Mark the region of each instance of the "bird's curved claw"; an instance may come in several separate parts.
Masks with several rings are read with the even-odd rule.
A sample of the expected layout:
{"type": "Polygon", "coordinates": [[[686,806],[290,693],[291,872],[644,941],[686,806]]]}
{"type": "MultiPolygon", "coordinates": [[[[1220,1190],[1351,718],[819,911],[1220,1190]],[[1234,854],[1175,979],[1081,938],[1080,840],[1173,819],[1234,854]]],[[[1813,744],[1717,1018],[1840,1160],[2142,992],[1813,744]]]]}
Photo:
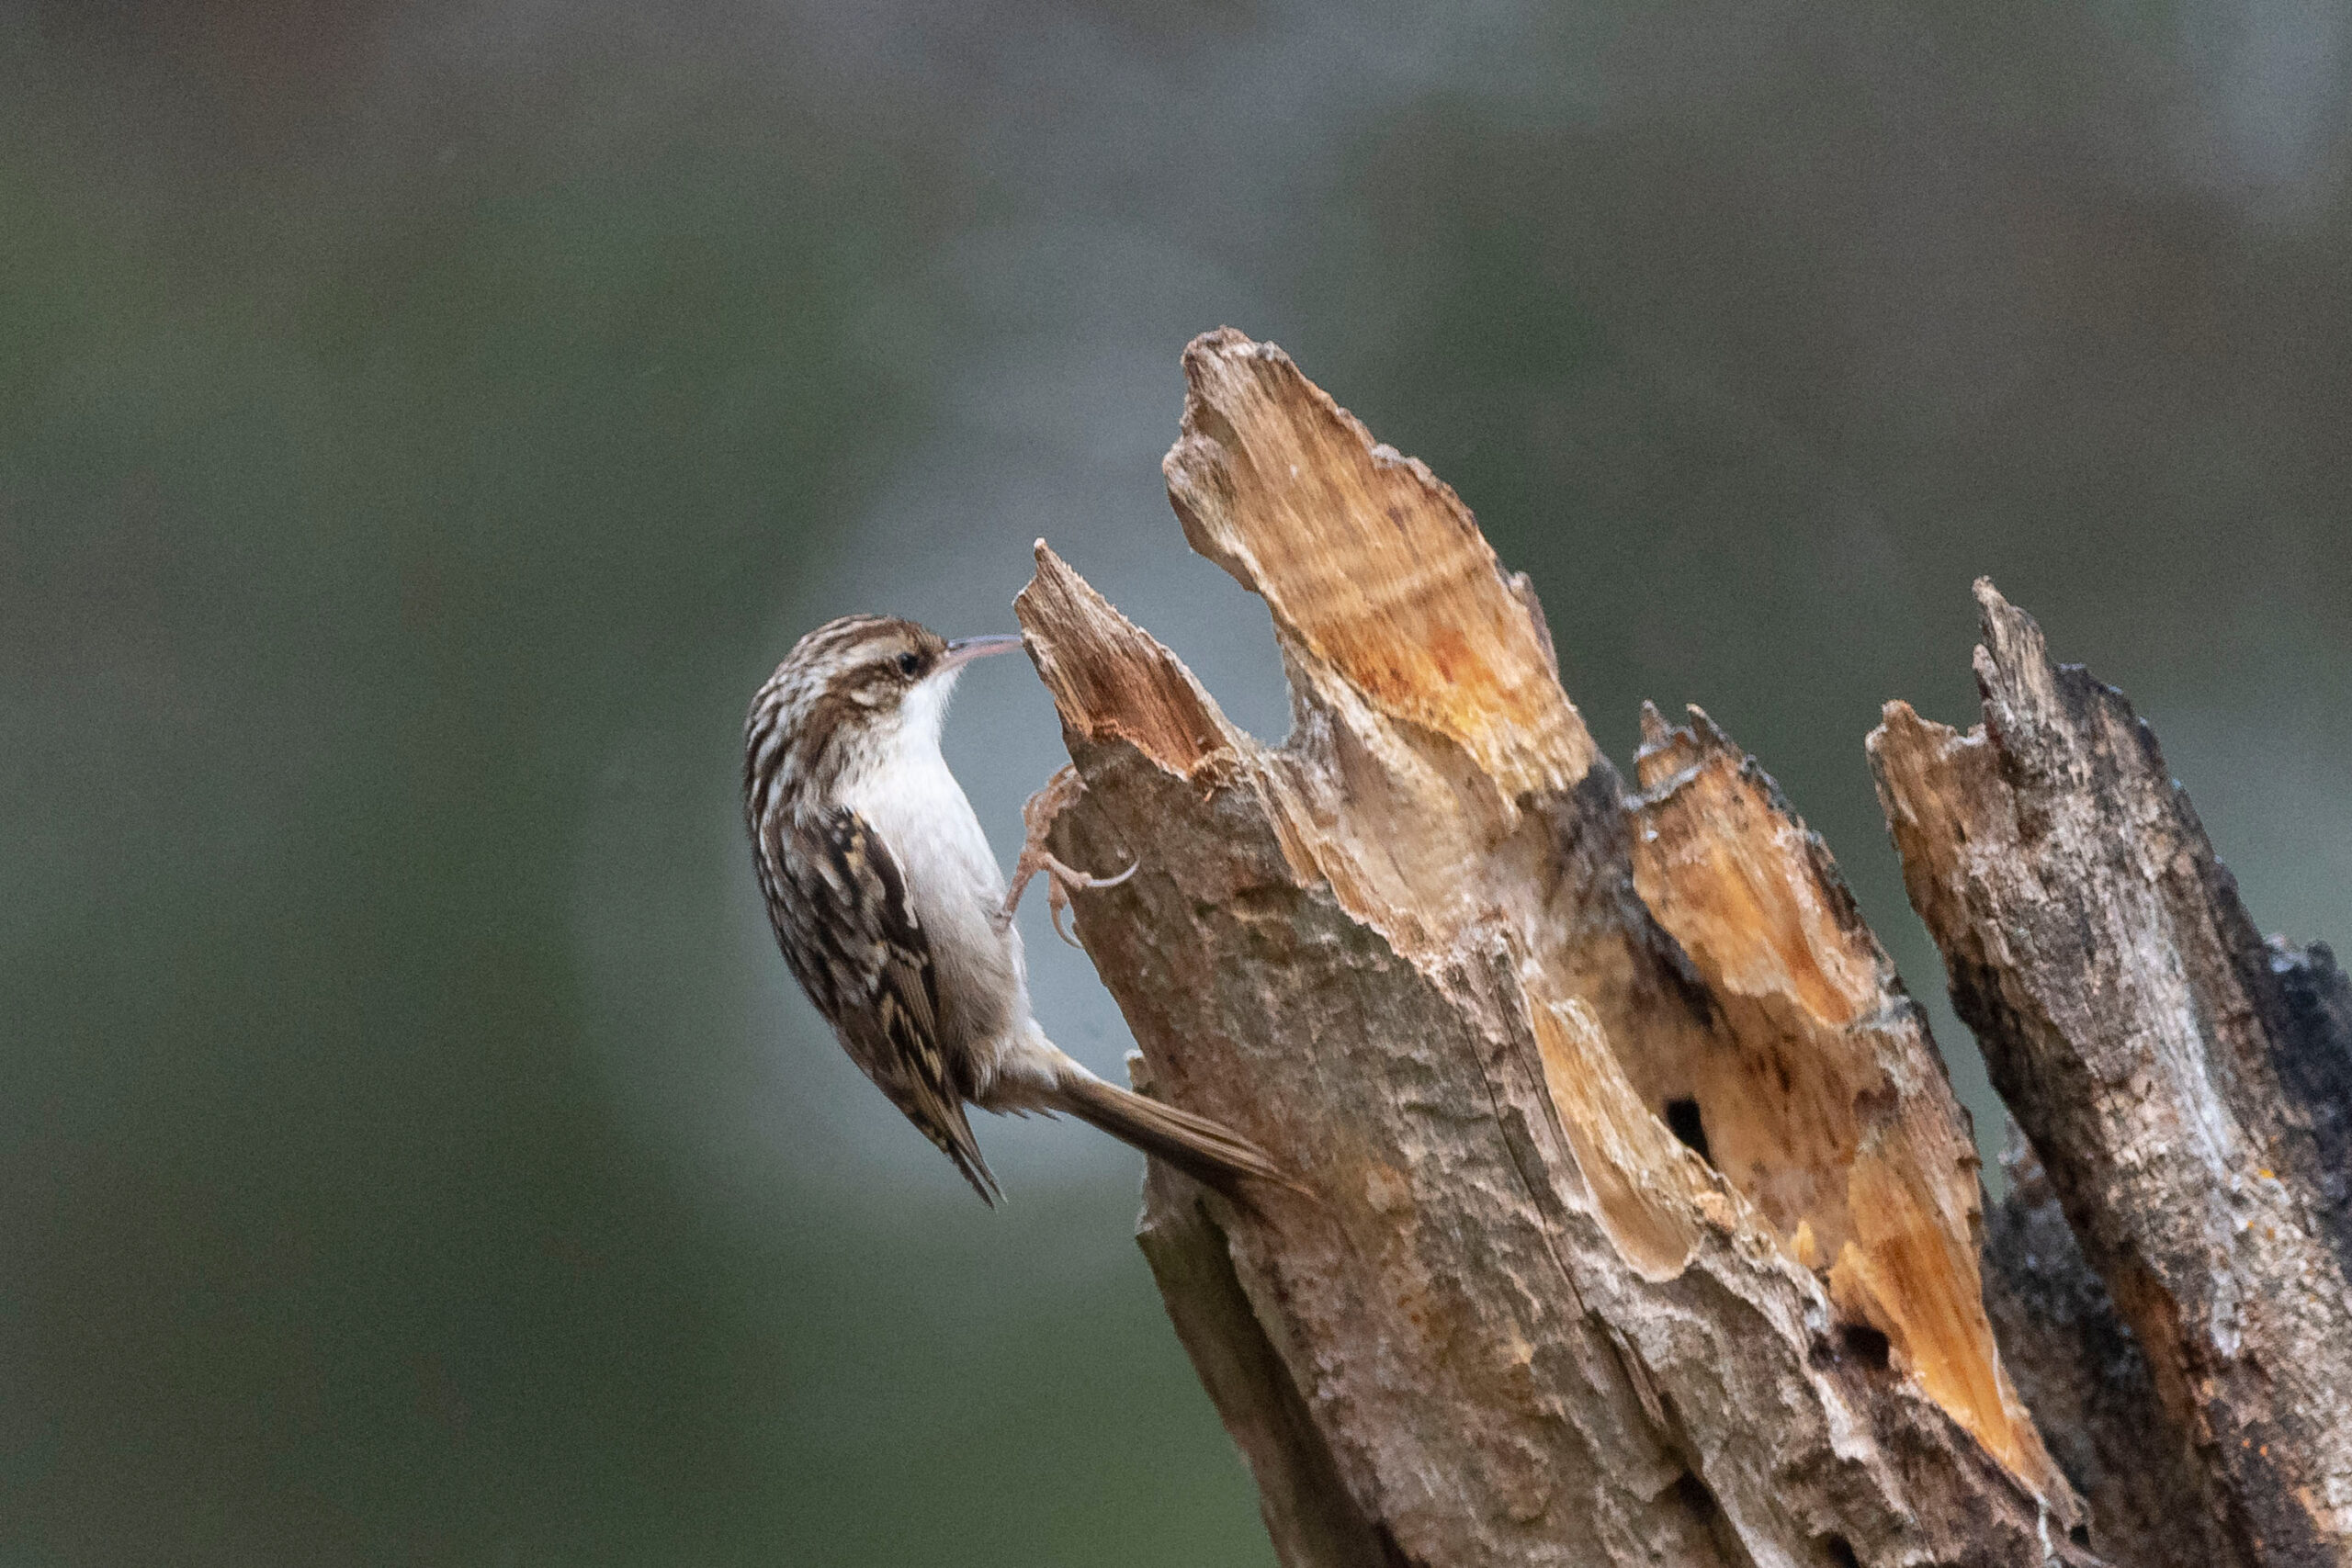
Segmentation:
{"type": "Polygon", "coordinates": [[[1072,890],[1106,890],[1123,885],[1132,877],[1139,866],[1139,859],[1131,860],[1129,866],[1114,876],[1100,877],[1075,870],[1047,852],[1042,855],[1048,876],[1049,918],[1057,935],[1073,947],[1081,946],[1062,926],[1062,917],[1070,906],[1072,890]]]}
{"type": "Polygon", "coordinates": [[[1067,945],[1082,950],[1082,945],[1064,926],[1063,918],[1071,902],[1069,893],[1058,876],[1050,878],[1048,893],[1049,921],[1057,934],[1067,945]]]}
{"type": "Polygon", "coordinates": [[[1113,876],[1102,877],[1076,872],[1056,862],[1054,869],[1068,878],[1073,886],[1093,890],[1108,889],[1121,886],[1129,881],[1139,868],[1139,858],[1135,858],[1125,870],[1113,876]]]}

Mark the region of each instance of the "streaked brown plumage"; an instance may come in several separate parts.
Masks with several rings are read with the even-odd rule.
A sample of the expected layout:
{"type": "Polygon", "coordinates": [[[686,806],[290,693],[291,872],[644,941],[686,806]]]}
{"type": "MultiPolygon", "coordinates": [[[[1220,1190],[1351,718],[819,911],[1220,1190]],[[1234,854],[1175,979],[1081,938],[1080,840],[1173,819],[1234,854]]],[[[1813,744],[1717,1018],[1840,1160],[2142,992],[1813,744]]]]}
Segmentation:
{"type": "Polygon", "coordinates": [[[1001,1195],[968,1123],[967,1103],[999,1112],[1069,1112],[1201,1179],[1227,1186],[1240,1176],[1294,1185],[1261,1150],[1212,1121],[1107,1084],[1052,1045],[1031,1015],[1020,936],[1004,916],[1005,883],[967,800],[947,769],[937,745],[949,695],[966,662],[1020,646],[1012,637],[947,642],[913,622],[863,615],[833,621],[803,637],[757,694],[746,724],[745,808],[758,876],[779,944],[797,978],[854,1061],[989,1202],[1001,1195]]]}

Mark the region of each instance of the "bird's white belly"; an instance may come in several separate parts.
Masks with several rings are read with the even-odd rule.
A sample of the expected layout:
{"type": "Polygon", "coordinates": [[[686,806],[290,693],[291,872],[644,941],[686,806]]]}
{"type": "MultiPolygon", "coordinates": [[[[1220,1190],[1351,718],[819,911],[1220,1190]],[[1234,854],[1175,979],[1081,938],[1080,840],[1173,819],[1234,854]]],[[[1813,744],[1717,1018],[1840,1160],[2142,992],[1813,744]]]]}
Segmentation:
{"type": "Polygon", "coordinates": [[[991,1055],[1030,1015],[1022,948],[1017,931],[998,929],[993,918],[1005,892],[1003,875],[967,795],[934,750],[929,759],[906,757],[842,793],[842,802],[862,816],[887,847],[909,888],[930,946],[940,994],[944,1043],[953,1052],[991,1055]]]}

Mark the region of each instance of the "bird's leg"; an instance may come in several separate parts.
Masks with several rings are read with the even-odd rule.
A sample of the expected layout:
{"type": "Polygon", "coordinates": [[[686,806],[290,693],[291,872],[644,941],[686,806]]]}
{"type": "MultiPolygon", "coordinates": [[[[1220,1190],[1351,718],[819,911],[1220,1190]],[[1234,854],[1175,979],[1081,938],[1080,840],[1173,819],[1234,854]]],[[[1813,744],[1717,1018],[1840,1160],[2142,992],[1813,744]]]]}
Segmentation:
{"type": "Polygon", "coordinates": [[[1024,804],[1023,814],[1026,834],[1008,892],[994,919],[1000,930],[1009,927],[1027,883],[1041,870],[1048,874],[1049,916],[1057,934],[1073,946],[1078,945],[1064,928],[1061,918],[1070,904],[1070,889],[1098,889],[1117,886],[1133,875],[1139,863],[1133,863],[1115,877],[1097,877],[1068,866],[1046,848],[1046,840],[1056,818],[1083,792],[1083,785],[1074,767],[1065,765],[1024,804]]]}
{"type": "MultiPolygon", "coordinates": [[[[1023,809],[1025,835],[1009,889],[995,918],[1000,930],[1009,926],[1028,882],[1040,871],[1058,863],[1045,845],[1053,822],[1083,788],[1074,767],[1066,764],[1025,802],[1023,809]]],[[[1055,898],[1056,888],[1048,894],[1058,914],[1058,899],[1055,898]]]]}

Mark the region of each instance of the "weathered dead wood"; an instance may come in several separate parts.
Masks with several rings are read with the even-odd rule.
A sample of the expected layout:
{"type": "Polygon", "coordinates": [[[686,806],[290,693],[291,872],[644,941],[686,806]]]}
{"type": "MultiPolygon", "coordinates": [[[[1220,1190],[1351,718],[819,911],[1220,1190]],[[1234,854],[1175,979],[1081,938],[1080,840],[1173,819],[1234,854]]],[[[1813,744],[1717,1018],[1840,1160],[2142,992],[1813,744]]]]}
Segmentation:
{"type": "Polygon", "coordinates": [[[1183,432],[1165,468],[1186,536],[1268,603],[1295,693],[1295,732],[1275,749],[1233,729],[1185,668],[1044,548],[1018,607],[1085,788],[1054,829],[1063,859],[1142,866],[1125,886],[1078,896],[1077,929],[1134,1031],[1156,1092],[1227,1122],[1292,1166],[1316,1196],[1265,1190],[1239,1208],[1155,1171],[1144,1238],[1182,1337],[1254,1468],[1286,1563],[1811,1564],[2082,1562],[2081,1509],[2008,1385],[1978,1292],[1975,1158],[1923,1023],[1847,896],[1826,849],[1702,714],[1674,731],[1649,715],[1638,795],[1629,797],[1560,687],[1543,621],[1443,484],[1384,447],[1273,349],[1225,332],[1191,345],[1183,432]]]}
{"type": "Polygon", "coordinates": [[[1387,1568],[1405,1562],[1385,1527],[1357,1507],[1295,1382],[1258,1319],[1234,1269],[1223,1232],[1205,1206],[1204,1192],[1179,1174],[1155,1163],[1146,1179],[1148,1199],[1137,1235],[1180,1338],[1260,1487],[1261,1513],[1281,1561],[1291,1568],[1387,1568]]]}
{"type": "Polygon", "coordinates": [[[2007,1364],[2055,1458],[2090,1506],[2095,1540],[2103,1556],[2135,1568],[2206,1568],[2230,1560],[2221,1525],[2194,1502],[2201,1489],[2186,1450],[2165,1437],[2167,1425],[2135,1333],[2119,1317],[2104,1284],[2086,1264],[2042,1168],[2014,1125],[2002,1160],[2010,1183],[2007,1196],[1989,1216],[1984,1258],[1985,1301],[2007,1364]]]}
{"type": "Polygon", "coordinates": [[[1974,657],[1984,720],[1964,736],[1892,703],[1869,746],[1913,901],[1944,952],[1956,1006],[1981,1041],[1995,1082],[2034,1146],[2083,1251],[2138,1338],[2163,1416],[2140,1433],[2149,1470],[2188,1476],[2195,1494],[2175,1501],[2183,1533],[2214,1527],[2208,1561],[2270,1564],[2352,1562],[2352,1239],[2344,1190],[2352,1076],[2343,980],[2324,947],[2304,953],[2262,942],[2150,732],[2119,693],[2050,660],[2039,626],[1980,581],[1984,642],[1974,657]]]}

